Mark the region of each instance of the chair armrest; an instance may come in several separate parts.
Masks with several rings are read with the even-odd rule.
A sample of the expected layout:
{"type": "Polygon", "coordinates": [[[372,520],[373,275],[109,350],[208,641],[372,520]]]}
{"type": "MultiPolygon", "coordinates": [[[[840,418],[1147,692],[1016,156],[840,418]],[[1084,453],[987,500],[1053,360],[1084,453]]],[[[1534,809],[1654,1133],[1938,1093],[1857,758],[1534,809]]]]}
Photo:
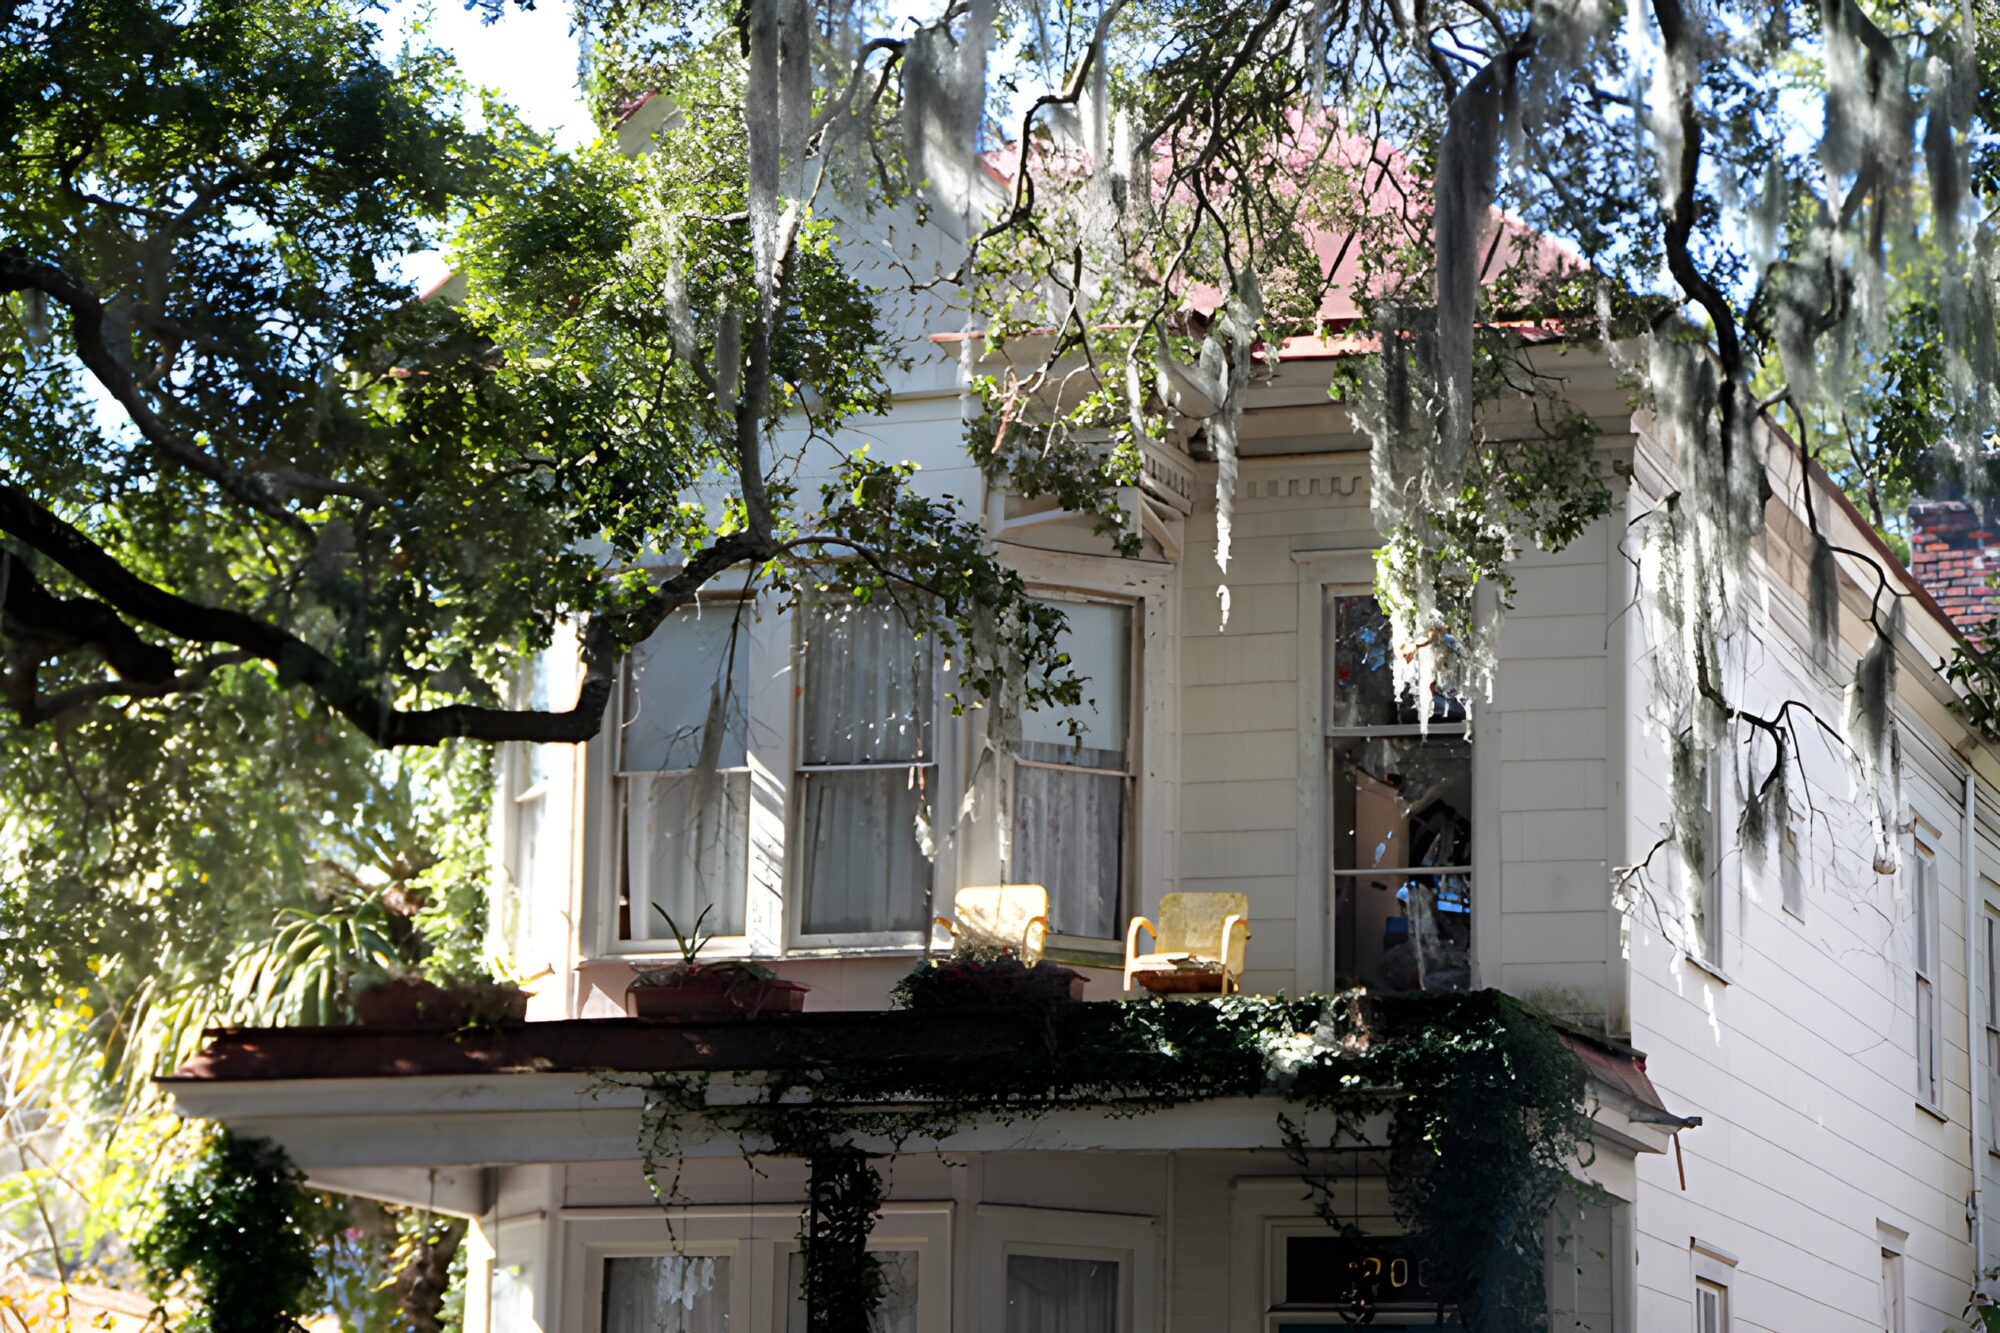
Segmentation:
{"type": "Polygon", "coordinates": [[[1156,926],[1143,916],[1133,918],[1129,924],[1126,939],[1126,953],[1128,961],[1138,955],[1138,936],[1142,929],[1153,936],[1156,944],[1158,939],[1156,926]]]}
{"type": "Polygon", "coordinates": [[[1022,954],[1024,961],[1030,957],[1039,959],[1049,933],[1049,923],[1046,915],[1039,915],[1032,918],[1024,925],[1021,941],[1022,954]],[[1034,938],[1039,930],[1039,939],[1034,938]],[[1031,938],[1036,941],[1031,945],[1031,938]]]}
{"type": "Polygon", "coordinates": [[[1232,976],[1240,981],[1240,972],[1231,968],[1231,939],[1236,929],[1241,928],[1246,945],[1250,937],[1249,922],[1245,916],[1232,913],[1224,918],[1219,943],[1220,962],[1223,970],[1225,990],[1227,990],[1232,976]]]}
{"type": "Polygon", "coordinates": [[[1142,929],[1153,935],[1156,947],[1158,943],[1157,929],[1147,918],[1135,916],[1129,923],[1126,938],[1125,965],[1123,971],[1123,993],[1128,995],[1132,993],[1135,965],[1138,955],[1138,937],[1142,929]]]}
{"type": "Polygon", "coordinates": [[[957,930],[956,922],[952,917],[938,916],[934,918],[934,925],[943,927],[947,932],[955,937],[957,930]]]}

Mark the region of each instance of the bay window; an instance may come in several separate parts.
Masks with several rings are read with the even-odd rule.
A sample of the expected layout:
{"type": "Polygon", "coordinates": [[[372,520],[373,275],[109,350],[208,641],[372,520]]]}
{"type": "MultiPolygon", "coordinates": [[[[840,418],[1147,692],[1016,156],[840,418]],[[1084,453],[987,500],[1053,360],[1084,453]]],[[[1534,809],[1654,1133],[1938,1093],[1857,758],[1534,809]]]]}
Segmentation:
{"type": "Polygon", "coordinates": [[[679,610],[629,656],[623,674],[617,732],[621,862],[624,898],[620,936],[629,939],[670,939],[669,919],[682,933],[692,933],[699,918],[705,935],[741,936],[744,930],[750,789],[746,718],[748,647],[739,631],[741,603],[726,602],[679,610]]]}
{"type": "Polygon", "coordinates": [[[1006,877],[1012,882],[1042,884],[1049,892],[1051,929],[1055,934],[1110,940],[1119,935],[1132,764],[1133,606],[1066,600],[1059,604],[1068,621],[1058,644],[1075,672],[1086,679],[1080,704],[1072,708],[1050,706],[1025,712],[1014,754],[1006,877]]]}
{"type": "Polygon", "coordinates": [[[1472,748],[1462,702],[1439,695],[1420,702],[1395,687],[1388,621],[1372,595],[1328,591],[1325,633],[1330,646],[1324,715],[1331,773],[1335,960],[1338,984],[1388,992],[1455,991],[1471,987],[1472,748]]]}
{"type": "Polygon", "coordinates": [[[820,597],[805,599],[798,612],[798,737],[793,798],[792,881],[798,892],[797,933],[807,938],[917,932],[929,920],[931,806],[938,776],[934,748],[934,654],[930,637],[919,638],[896,606],[820,597]]]}

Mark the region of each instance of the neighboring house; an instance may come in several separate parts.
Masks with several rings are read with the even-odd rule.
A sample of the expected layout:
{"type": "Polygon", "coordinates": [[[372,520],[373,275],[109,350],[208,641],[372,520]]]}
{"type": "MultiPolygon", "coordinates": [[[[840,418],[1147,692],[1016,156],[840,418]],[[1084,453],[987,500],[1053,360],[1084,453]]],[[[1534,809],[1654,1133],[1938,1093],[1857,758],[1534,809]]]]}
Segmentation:
{"type": "MultiPolygon", "coordinates": [[[[1549,1283],[1562,1330],[1922,1330],[1952,1327],[1996,1241],[1979,1201],[2000,1164],[1993,1081],[2000,1068],[2000,757],[1959,723],[1937,667],[1956,631],[1821,475],[1810,477],[1818,522],[1836,546],[1873,553],[1901,597],[1902,868],[1883,876],[1847,763],[1808,729],[1793,811],[1761,859],[1727,846],[1698,885],[1653,850],[1669,817],[1666,748],[1645,724],[1650,643],[1635,597],[1630,524],[1674,488],[1679,465],[1596,347],[1550,344],[1533,355],[1601,425],[1600,456],[1632,466],[1617,512],[1559,553],[1522,553],[1491,700],[1420,725],[1387,684],[1374,605],[1368,449],[1326,389],[1344,345],[1308,338],[1281,346],[1247,400],[1228,573],[1216,567],[1215,464],[1161,446],[1129,503],[1145,552],[1120,560],[1078,518],[991,489],[964,453],[959,343],[943,339],[899,379],[893,411],[850,431],[878,457],[916,459],[926,489],[977,504],[1004,559],[1070,614],[1070,654],[1091,680],[1080,748],[1050,718],[1026,718],[1017,744],[988,735],[983,713],[951,714],[940,683],[948,669],[882,612],[841,606],[739,615],[727,579],[633,655],[616,714],[586,747],[515,747],[503,758],[496,929],[521,974],[545,970],[527,1028],[472,1039],[342,1030],[225,1033],[169,1083],[183,1111],[276,1139],[323,1186],[434,1207],[474,1218],[468,1330],[800,1329],[792,1297],[805,1165],[689,1135],[664,1222],[641,1160],[646,1096],[618,1072],[758,1068],[787,1030],[857,1052],[914,1027],[867,1017],[936,939],[929,921],[965,884],[1040,882],[1051,893],[1050,952],[1086,972],[1092,1000],[1117,997],[1126,923],[1173,891],[1240,891],[1250,900],[1247,992],[1500,988],[1561,1017],[1592,1077],[1596,1155],[1581,1171],[1605,1192],[1552,1241],[1549,1283]],[[621,1017],[634,966],[673,959],[659,907],[684,926],[707,906],[711,958],[754,958],[811,987],[806,1014],[717,1031],[649,1026],[621,1017]],[[711,681],[727,686],[726,733],[712,778],[696,771],[711,681]]],[[[982,1123],[895,1157],[872,1245],[889,1257],[882,1329],[1247,1333],[1348,1323],[1325,1269],[1354,1261],[1316,1217],[1267,1105],[1195,1103],[1131,1119],[1070,1112],[1029,1124],[982,1123]]],[[[1837,728],[1876,575],[1843,555],[1843,644],[1816,662],[1805,607],[1810,545],[1795,450],[1770,437],[1771,500],[1735,659],[1750,700],[1800,699],[1837,728]]],[[[1397,1224],[1378,1162],[1362,1153],[1344,1183],[1353,1216],[1392,1253],[1397,1224]]],[[[1425,1327],[1436,1310],[1389,1299],[1375,1324],[1425,1327]]],[[[536,687],[558,703],[573,684],[557,652],[536,687]]],[[[1733,826],[1737,782],[1722,777],[1713,802],[1733,826]]]]}

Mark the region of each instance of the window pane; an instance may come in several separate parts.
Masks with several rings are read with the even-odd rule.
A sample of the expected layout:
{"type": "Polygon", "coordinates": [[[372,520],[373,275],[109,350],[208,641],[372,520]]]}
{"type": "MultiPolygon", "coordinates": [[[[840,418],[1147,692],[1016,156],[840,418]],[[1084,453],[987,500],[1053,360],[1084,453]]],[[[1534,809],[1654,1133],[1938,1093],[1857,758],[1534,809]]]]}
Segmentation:
{"type": "Polygon", "coordinates": [[[1696,1291],[1697,1323],[1701,1333],[1723,1333],[1725,1326],[1723,1302],[1724,1298],[1721,1289],[1705,1282],[1698,1282],[1696,1291]]]}
{"type": "Polygon", "coordinates": [[[722,1256],[657,1256],[606,1259],[604,1323],[605,1333],[725,1333],[729,1328],[729,1259],[722,1256]]]}
{"type": "Polygon", "coordinates": [[[1014,770],[1008,877],[1012,882],[1044,885],[1050,896],[1051,929],[1056,933],[1108,940],[1118,936],[1126,780],[1123,776],[1017,765],[1014,770]]]}
{"type": "Polygon", "coordinates": [[[1566,1190],[1551,1213],[1550,1293],[1551,1297],[1550,1333],[1614,1333],[1614,1230],[1612,1209],[1607,1203],[1589,1200],[1566,1190]]]}
{"type": "Polygon", "coordinates": [[[1083,748],[1122,756],[1118,763],[1091,763],[1099,767],[1121,767],[1128,732],[1132,610],[1127,606],[1065,602],[1059,604],[1069,623],[1058,641],[1061,650],[1069,655],[1072,669],[1085,679],[1082,705],[1072,709],[1053,707],[1028,711],[1021,719],[1022,741],[1060,748],[1062,755],[1049,757],[1051,762],[1071,762],[1076,748],[1067,725],[1072,719],[1079,725],[1083,748]]]}
{"type": "MultiPolygon", "coordinates": [[[[871,1251],[882,1266],[886,1284],[884,1295],[869,1322],[870,1333],[918,1333],[918,1254],[914,1251],[879,1251],[871,1251]]],[[[794,1249],[789,1255],[789,1283],[790,1297],[786,1333],[806,1333],[809,1321],[804,1286],[804,1254],[794,1249]]]]}
{"type": "MultiPolygon", "coordinates": [[[[1326,632],[1330,662],[1326,674],[1325,725],[1334,728],[1416,724],[1420,719],[1415,700],[1407,693],[1398,695],[1394,685],[1393,647],[1387,619],[1372,595],[1329,595],[1326,632]]],[[[1431,702],[1432,721],[1462,722],[1466,716],[1462,702],[1438,696],[1431,702]]]]}
{"type": "Polygon", "coordinates": [[[1119,1266],[1114,1260],[1074,1259],[1012,1254],[1007,1261],[1007,1333],[1118,1333],[1119,1266]]]}
{"type": "Polygon", "coordinates": [[[1996,956],[1996,918],[1989,912],[1983,919],[1985,939],[1985,979],[1986,985],[1985,1002],[1986,1024],[1990,1027],[2000,1027],[2000,956],[1996,956]]]}
{"type": "Polygon", "coordinates": [[[805,765],[833,765],[926,760],[930,756],[933,701],[932,640],[917,638],[893,606],[863,606],[825,600],[806,603],[802,621],[803,665],[800,757],[805,765]]]}
{"type": "Polygon", "coordinates": [[[671,615],[655,633],[631,652],[625,671],[620,769],[645,772],[691,769],[698,765],[707,719],[718,702],[722,727],[718,767],[742,767],[745,762],[747,720],[748,644],[731,632],[737,623],[737,604],[723,603],[702,608],[685,608],[671,615]]]}
{"type": "Polygon", "coordinates": [[[1467,867],[1471,861],[1471,785],[1470,742],[1453,737],[1340,740],[1334,749],[1335,908],[1336,968],[1339,983],[1392,992],[1464,990],[1470,984],[1471,888],[1467,873],[1411,873],[1429,867],[1467,867]]]}
{"type": "Polygon", "coordinates": [[[744,930],[750,785],[747,771],[708,774],[640,775],[620,779],[626,802],[625,847],[630,939],[671,939],[668,917],[685,934],[692,934],[704,908],[710,909],[702,925],[703,934],[740,935],[744,930]]]}
{"type": "Polygon", "coordinates": [[[1437,1310],[1449,1302],[1448,1294],[1432,1286],[1429,1262],[1418,1257],[1410,1240],[1403,1236],[1342,1235],[1323,1229],[1284,1236],[1282,1303],[1289,1307],[1327,1307],[1355,1316],[1365,1311],[1403,1311],[1413,1308],[1437,1310]]]}
{"type": "Polygon", "coordinates": [[[1989,1028],[1985,1035],[1987,1060],[1986,1067],[1989,1143],[1993,1149],[2000,1150],[2000,1030],[1989,1028]]]}
{"type": "Polygon", "coordinates": [[[1936,1061],[1936,1022],[1935,993],[1928,979],[1918,978],[1916,995],[1917,1025],[1916,1051],[1919,1075],[1918,1092],[1928,1101],[1936,1104],[1939,1094],[1936,1061]]]}
{"type": "Polygon", "coordinates": [[[1929,859],[1919,855],[1914,857],[1913,919],[1916,937],[1915,952],[1917,971],[1929,975],[1933,969],[1935,896],[1935,866],[1929,859]]]}
{"type": "Polygon", "coordinates": [[[1780,830],[1780,873],[1782,905],[1795,915],[1802,915],[1804,906],[1804,875],[1803,850],[1798,833],[1789,827],[1780,830]]]}
{"type": "Polygon", "coordinates": [[[804,899],[801,929],[809,935],[921,929],[932,868],[918,843],[917,822],[924,805],[919,784],[932,779],[928,767],[898,768],[800,774],[797,792],[799,807],[797,853],[804,858],[804,899]]]}
{"type": "Polygon", "coordinates": [[[1389,869],[1464,866],[1471,864],[1471,742],[1457,737],[1353,739],[1334,743],[1335,869],[1372,872],[1389,869]]]}

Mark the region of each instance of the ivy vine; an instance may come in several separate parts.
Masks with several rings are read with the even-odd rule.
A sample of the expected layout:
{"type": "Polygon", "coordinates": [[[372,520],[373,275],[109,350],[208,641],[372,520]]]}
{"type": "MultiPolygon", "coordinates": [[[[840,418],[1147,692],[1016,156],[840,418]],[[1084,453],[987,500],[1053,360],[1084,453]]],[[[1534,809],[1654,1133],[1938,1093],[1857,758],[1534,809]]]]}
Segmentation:
{"type": "Polygon", "coordinates": [[[134,1255],[146,1271],[156,1299],[185,1298],[191,1315],[177,1327],[181,1333],[293,1333],[313,1311],[320,1288],[310,1221],[315,1203],[302,1174],[274,1143],[215,1130],[194,1166],[165,1187],[148,1228],[134,1239],[134,1255]]]}
{"type": "Polygon", "coordinates": [[[676,1205],[681,1136],[697,1125],[738,1140],[747,1154],[801,1158],[809,1163],[811,1184],[802,1226],[810,1333],[862,1333],[884,1290],[881,1272],[865,1247],[883,1192],[867,1143],[884,1156],[942,1142],[975,1122],[1027,1123],[1062,1109],[1087,1108],[1107,1117],[1137,1116],[1192,1102],[1257,1095],[1280,1098],[1279,1127],[1330,1226],[1351,1230],[1318,1168],[1328,1149],[1363,1146],[1385,1120],[1391,1198],[1412,1242],[1455,1298],[1461,1324],[1480,1333],[1538,1333],[1547,1326],[1542,1229],[1550,1208],[1589,1154],[1584,1067],[1547,1020],[1510,996],[1483,992],[1389,999],[1356,992],[1294,999],[1232,996],[1192,1002],[1151,999],[1085,1004],[1048,1002],[982,1020],[1019,1026],[1016,1040],[926,1046],[867,1061],[831,1060],[806,1068],[761,1070],[761,1097],[711,1105],[707,1075],[678,1073],[647,1078],[641,1149],[648,1180],[663,1205],[676,1205]],[[1308,1142],[1299,1111],[1333,1120],[1330,1136],[1308,1142]]]}

